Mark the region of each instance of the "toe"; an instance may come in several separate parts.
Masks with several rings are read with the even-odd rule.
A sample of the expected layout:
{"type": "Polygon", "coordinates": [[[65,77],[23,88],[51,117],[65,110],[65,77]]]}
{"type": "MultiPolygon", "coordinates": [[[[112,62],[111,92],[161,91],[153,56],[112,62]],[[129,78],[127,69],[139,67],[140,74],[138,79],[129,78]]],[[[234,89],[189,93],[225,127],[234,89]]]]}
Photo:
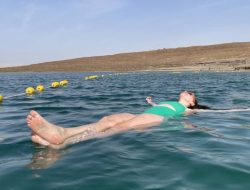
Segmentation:
{"type": "Polygon", "coordinates": [[[32,117],[31,116],[27,116],[26,121],[29,125],[32,121],[32,117]]]}
{"type": "Polygon", "coordinates": [[[32,135],[31,138],[32,142],[40,144],[36,136],[34,135],[32,135]]]}
{"type": "Polygon", "coordinates": [[[30,110],[30,114],[32,117],[36,117],[38,114],[36,111],[32,110],[31,112],[30,110]]]}
{"type": "Polygon", "coordinates": [[[48,142],[37,135],[32,135],[31,140],[36,143],[46,146],[50,145],[49,144],[48,142]]]}
{"type": "Polygon", "coordinates": [[[27,118],[28,120],[32,120],[33,117],[30,115],[28,115],[27,118]]]}

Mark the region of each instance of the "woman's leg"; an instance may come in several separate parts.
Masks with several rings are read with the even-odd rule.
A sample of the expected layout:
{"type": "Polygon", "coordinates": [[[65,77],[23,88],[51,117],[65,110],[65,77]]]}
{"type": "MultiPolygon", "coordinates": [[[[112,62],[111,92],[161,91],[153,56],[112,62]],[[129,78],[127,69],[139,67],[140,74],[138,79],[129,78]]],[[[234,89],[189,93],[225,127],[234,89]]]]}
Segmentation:
{"type": "Polygon", "coordinates": [[[105,137],[124,132],[129,130],[144,129],[149,127],[156,126],[160,124],[164,121],[164,117],[151,114],[141,114],[135,116],[128,120],[124,120],[123,122],[120,122],[107,129],[94,134],[93,136],[89,135],[84,134],[86,133],[81,133],[77,135],[71,137],[66,140],[60,147],[56,146],[50,146],[53,148],[62,148],[68,145],[77,143],[81,141],[83,141],[94,138],[100,138],[105,137]]]}
{"type": "MultiPolygon", "coordinates": [[[[124,120],[124,121],[105,129],[105,130],[93,133],[86,133],[86,131],[84,131],[68,138],[62,143],[60,144],[55,144],[47,142],[47,141],[40,136],[35,134],[33,134],[32,138],[33,142],[35,142],[56,149],[60,149],[65,147],[68,145],[74,144],[83,141],[88,140],[94,138],[98,138],[110,136],[119,133],[134,129],[142,129],[158,125],[162,122],[163,122],[164,118],[160,116],[149,114],[142,114],[133,117],[128,115],[128,117],[132,118],[128,120],[124,120]]],[[[107,118],[103,118],[103,120],[110,119],[116,119],[116,117],[119,117],[119,113],[115,115],[109,116],[107,118]]]]}
{"type": "MultiPolygon", "coordinates": [[[[147,128],[154,126],[156,126],[160,124],[164,121],[164,117],[151,114],[139,114],[141,115],[136,115],[136,116],[128,120],[124,120],[123,122],[120,122],[105,130],[99,132],[94,135],[96,138],[109,136],[115,134],[130,130],[144,129],[147,128]]],[[[73,136],[67,139],[67,143],[70,144],[76,143],[77,142],[86,140],[94,137],[90,137],[90,136],[83,133],[80,133],[80,134],[73,136]]]]}
{"type": "Polygon", "coordinates": [[[164,121],[164,117],[152,114],[140,114],[133,118],[132,118],[129,120],[119,123],[118,123],[112,127],[113,130],[119,132],[127,131],[128,130],[143,129],[159,125],[160,124],[164,121]]]}
{"type": "Polygon", "coordinates": [[[40,139],[45,140],[44,145],[45,145],[46,140],[48,143],[55,144],[61,144],[67,139],[78,134],[84,134],[85,136],[90,135],[90,136],[108,129],[114,126],[118,123],[126,121],[131,119],[136,116],[135,115],[126,113],[117,114],[109,116],[107,116],[98,121],[98,122],[90,124],[72,128],[64,128],[50,123],[46,120],[38,113],[34,111],[31,111],[29,115],[27,117],[27,122],[28,126],[33,130],[34,135],[32,135],[32,140],[35,142],[39,142],[42,140],[40,139]]]}

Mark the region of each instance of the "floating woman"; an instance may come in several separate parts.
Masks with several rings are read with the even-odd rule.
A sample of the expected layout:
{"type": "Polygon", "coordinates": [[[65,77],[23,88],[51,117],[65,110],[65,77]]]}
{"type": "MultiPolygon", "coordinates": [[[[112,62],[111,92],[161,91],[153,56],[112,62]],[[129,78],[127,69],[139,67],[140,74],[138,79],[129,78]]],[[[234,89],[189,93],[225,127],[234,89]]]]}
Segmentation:
{"type": "Polygon", "coordinates": [[[49,122],[44,118],[36,111],[31,111],[27,117],[27,124],[32,131],[31,136],[32,141],[39,144],[53,148],[58,149],[65,147],[65,146],[89,139],[108,136],[130,130],[136,130],[156,126],[162,123],[166,118],[184,115],[192,113],[197,111],[197,109],[210,109],[206,106],[200,106],[197,101],[195,94],[193,92],[185,91],[180,94],[178,101],[170,101],[162,102],[158,104],[153,103],[151,99],[146,99],[153,107],[146,110],[141,114],[122,113],[106,116],[94,123],[89,124],[71,128],[64,128],[53,124],[49,122]]]}

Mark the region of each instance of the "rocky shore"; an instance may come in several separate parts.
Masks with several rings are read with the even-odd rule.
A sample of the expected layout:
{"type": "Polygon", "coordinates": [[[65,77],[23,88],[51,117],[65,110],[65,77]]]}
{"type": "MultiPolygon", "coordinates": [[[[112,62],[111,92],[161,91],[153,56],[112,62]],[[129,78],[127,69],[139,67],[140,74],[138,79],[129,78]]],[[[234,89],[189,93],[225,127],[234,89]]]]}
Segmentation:
{"type": "Polygon", "coordinates": [[[29,65],[23,66],[0,68],[0,72],[52,72],[56,71],[61,72],[96,71],[155,71],[153,70],[162,71],[250,71],[250,42],[243,42],[239,43],[232,43],[203,46],[184,47],[180,48],[162,49],[150,51],[129,53],[125,53],[103,56],[88,57],[66,60],[49,62],[29,65]]]}

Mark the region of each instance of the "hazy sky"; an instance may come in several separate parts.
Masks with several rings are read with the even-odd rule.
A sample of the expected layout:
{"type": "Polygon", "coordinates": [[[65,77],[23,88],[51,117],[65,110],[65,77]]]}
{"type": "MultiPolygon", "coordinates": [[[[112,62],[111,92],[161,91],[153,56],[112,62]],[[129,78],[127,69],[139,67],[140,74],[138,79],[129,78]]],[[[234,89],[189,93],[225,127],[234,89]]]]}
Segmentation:
{"type": "Polygon", "coordinates": [[[201,45],[229,42],[250,41],[250,0],[0,0],[0,66],[10,66],[35,63],[53,60],[58,60],[89,56],[158,49],[184,46],[201,45]]]}

